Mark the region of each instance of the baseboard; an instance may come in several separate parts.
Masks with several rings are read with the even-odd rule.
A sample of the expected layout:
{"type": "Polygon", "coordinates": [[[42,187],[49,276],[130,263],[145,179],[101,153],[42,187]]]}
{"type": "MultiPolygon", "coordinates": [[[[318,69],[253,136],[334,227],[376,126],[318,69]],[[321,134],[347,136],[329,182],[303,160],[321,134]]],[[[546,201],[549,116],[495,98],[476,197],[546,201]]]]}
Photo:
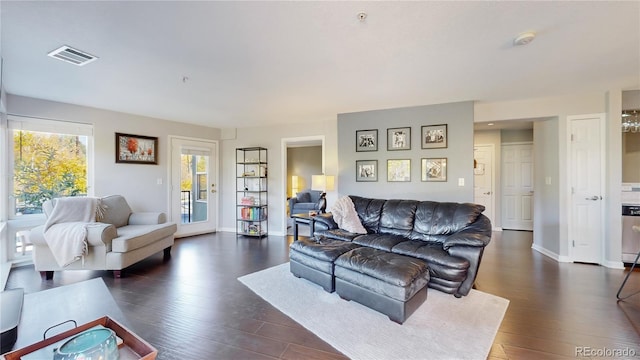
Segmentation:
{"type": "Polygon", "coordinates": [[[503,231],[503,228],[499,227],[493,227],[492,231],[501,232],[503,231]]]}
{"type": "Polygon", "coordinates": [[[533,245],[532,243],[532,249],[548,257],[549,257],[558,262],[571,262],[571,260],[566,256],[561,256],[553,252],[534,243],[533,245]]]}
{"type": "Polygon", "coordinates": [[[621,261],[605,261],[603,264],[603,266],[614,269],[624,269],[624,263],[621,261]]]}

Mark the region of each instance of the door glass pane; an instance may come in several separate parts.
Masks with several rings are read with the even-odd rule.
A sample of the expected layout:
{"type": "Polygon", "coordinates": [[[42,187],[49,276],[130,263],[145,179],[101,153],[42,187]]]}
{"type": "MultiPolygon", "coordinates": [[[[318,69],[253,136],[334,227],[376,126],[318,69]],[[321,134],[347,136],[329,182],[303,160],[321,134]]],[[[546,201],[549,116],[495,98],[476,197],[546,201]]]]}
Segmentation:
{"type": "Polygon", "coordinates": [[[208,221],[208,187],[209,181],[208,170],[209,156],[205,155],[193,155],[187,148],[181,155],[181,223],[185,224],[204,221],[208,221]]]}

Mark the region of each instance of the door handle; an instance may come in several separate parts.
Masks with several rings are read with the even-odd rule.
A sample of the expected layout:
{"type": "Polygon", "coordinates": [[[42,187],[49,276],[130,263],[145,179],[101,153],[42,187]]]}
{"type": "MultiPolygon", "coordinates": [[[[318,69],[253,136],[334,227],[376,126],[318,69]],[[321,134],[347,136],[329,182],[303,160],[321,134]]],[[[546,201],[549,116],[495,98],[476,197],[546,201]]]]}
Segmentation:
{"type": "Polygon", "coordinates": [[[482,193],[485,195],[491,195],[491,192],[490,191],[488,192],[482,193]]]}
{"type": "Polygon", "coordinates": [[[593,197],[589,197],[585,198],[585,200],[589,200],[594,201],[599,200],[599,197],[597,196],[591,196],[593,197]]]}

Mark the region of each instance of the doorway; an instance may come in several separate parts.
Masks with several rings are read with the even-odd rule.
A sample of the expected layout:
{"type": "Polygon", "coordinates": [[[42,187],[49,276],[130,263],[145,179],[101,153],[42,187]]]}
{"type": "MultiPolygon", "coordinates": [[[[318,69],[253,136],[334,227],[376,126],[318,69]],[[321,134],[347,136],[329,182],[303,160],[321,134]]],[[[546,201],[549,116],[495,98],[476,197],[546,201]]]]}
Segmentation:
{"type": "Polygon", "coordinates": [[[217,142],[205,140],[175,137],[170,137],[171,150],[170,173],[170,198],[171,220],[177,224],[176,237],[181,237],[199,234],[215,232],[217,227],[217,211],[218,197],[216,184],[218,180],[217,142]]]}
{"type": "Polygon", "coordinates": [[[502,168],[502,197],[501,201],[502,207],[502,229],[533,231],[533,212],[534,178],[533,143],[504,143],[501,150],[502,168]]]}
{"type": "Polygon", "coordinates": [[[292,196],[292,191],[299,190],[311,187],[311,179],[310,175],[324,174],[325,170],[325,135],[319,135],[317,136],[312,136],[288,138],[283,138],[281,144],[282,177],[283,181],[281,193],[286,196],[281,200],[287,204],[283,207],[281,227],[283,234],[287,234],[287,230],[289,217],[288,213],[288,198],[292,196]],[[306,181],[298,177],[298,184],[292,184],[292,176],[297,174],[292,174],[289,168],[288,154],[288,150],[293,148],[308,147],[315,147],[320,146],[321,160],[319,166],[315,166],[317,173],[309,174],[309,177],[306,181]]]}
{"type": "Polygon", "coordinates": [[[603,248],[604,228],[603,219],[606,219],[602,194],[604,194],[605,174],[605,114],[594,114],[596,115],[568,116],[569,136],[569,168],[571,200],[570,205],[569,242],[569,255],[571,260],[575,262],[584,262],[601,264],[603,260],[603,248]]]}
{"type": "Polygon", "coordinates": [[[496,227],[495,216],[495,168],[493,164],[495,157],[495,148],[493,144],[483,144],[479,145],[474,145],[474,202],[485,206],[484,214],[490,219],[494,228],[496,227]]]}

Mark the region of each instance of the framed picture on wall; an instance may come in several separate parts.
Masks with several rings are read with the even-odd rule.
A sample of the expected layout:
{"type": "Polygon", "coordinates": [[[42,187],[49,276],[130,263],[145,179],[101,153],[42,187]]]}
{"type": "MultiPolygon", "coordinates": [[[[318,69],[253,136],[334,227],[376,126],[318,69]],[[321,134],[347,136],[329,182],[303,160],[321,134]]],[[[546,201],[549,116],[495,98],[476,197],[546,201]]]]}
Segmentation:
{"type": "Polygon", "coordinates": [[[421,161],[421,181],[446,182],[447,180],[447,158],[422,158],[421,161]]]}
{"type": "Polygon", "coordinates": [[[447,148],[448,139],[447,128],[447,124],[443,124],[437,125],[422,126],[421,131],[421,135],[422,149],[447,148]]]}
{"type": "Polygon", "coordinates": [[[116,133],[116,144],[116,163],[149,164],[158,164],[158,160],[157,156],[158,150],[158,138],[145,136],[126,134],[120,133],[116,133]]]}
{"type": "Polygon", "coordinates": [[[378,149],[378,129],[371,129],[369,130],[356,130],[356,152],[377,151],[378,149]]]}
{"type": "Polygon", "coordinates": [[[387,162],[387,182],[411,182],[411,172],[410,159],[402,159],[398,160],[394,159],[388,159],[387,162]]]}
{"type": "Polygon", "coordinates": [[[377,160],[356,160],[356,182],[373,182],[378,181],[377,160]]]}
{"type": "Polygon", "coordinates": [[[387,151],[400,150],[411,150],[411,127],[402,127],[400,128],[387,128],[387,151]]]}

